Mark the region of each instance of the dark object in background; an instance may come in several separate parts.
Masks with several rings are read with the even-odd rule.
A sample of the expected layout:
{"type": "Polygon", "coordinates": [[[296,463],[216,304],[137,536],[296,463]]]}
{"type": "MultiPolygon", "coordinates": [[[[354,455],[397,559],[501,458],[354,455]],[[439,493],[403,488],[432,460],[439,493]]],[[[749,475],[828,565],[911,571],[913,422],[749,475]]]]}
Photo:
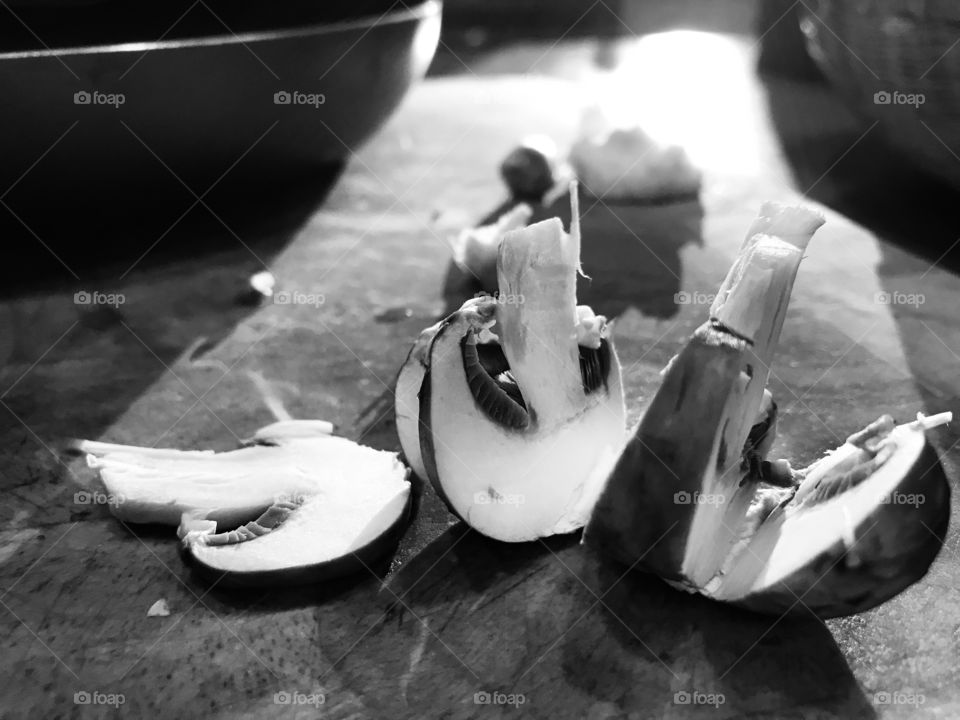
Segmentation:
{"type": "Polygon", "coordinates": [[[823,76],[809,55],[804,36],[800,29],[800,4],[795,0],[766,0],[759,2],[753,28],[760,41],[760,48],[757,64],[760,72],[798,80],[823,81],[823,76]]]}
{"type": "Polygon", "coordinates": [[[801,27],[807,39],[811,55],[849,106],[878,124],[891,147],[905,158],[960,188],[960,93],[957,88],[960,77],[960,51],[955,50],[960,19],[960,6],[953,2],[913,2],[906,0],[855,3],[820,0],[806,6],[802,13],[801,27]]]}
{"type": "Polygon", "coordinates": [[[384,18],[424,5],[423,0],[330,0],[320,3],[303,0],[286,0],[268,7],[254,0],[205,0],[201,3],[188,0],[168,0],[163,3],[138,3],[127,0],[10,0],[4,4],[11,9],[0,18],[0,39],[5,51],[33,49],[37,47],[62,48],[135,42],[151,43],[166,40],[180,40],[323,25],[328,27],[358,21],[368,24],[379,16],[384,18]]]}
{"type": "Polygon", "coordinates": [[[52,8],[23,1],[0,26],[0,90],[5,102],[0,122],[0,195],[27,170],[33,183],[67,195],[92,184],[109,193],[119,185],[167,183],[173,175],[199,195],[226,172],[271,182],[274,175],[342,160],[388,118],[414,80],[424,75],[438,40],[441,4],[436,0],[397,5],[387,0],[323,3],[290,2],[276,7],[250,2],[140,5],[121,1],[52,8]]]}
{"type": "MultiPolygon", "coordinates": [[[[578,278],[577,303],[591,306],[595,312],[614,319],[633,307],[648,317],[667,319],[674,317],[679,310],[676,295],[679,291],[682,271],[680,250],[689,243],[702,244],[703,207],[698,198],[662,204],[624,205],[599,203],[584,196],[580,189],[581,233],[586,240],[581,247],[582,270],[587,276],[578,278]]],[[[496,286],[484,287],[480,280],[451,261],[448,266],[443,288],[445,305],[444,316],[458,309],[463,302],[479,292],[495,293],[496,286]]],[[[552,200],[551,205],[531,204],[534,211],[530,224],[554,217],[560,218],[566,229],[570,228],[571,214],[569,193],[565,193],[552,200]]],[[[492,223],[515,204],[513,200],[507,200],[478,221],[478,226],[492,223]]]]}
{"type": "MultiPolygon", "coordinates": [[[[607,0],[603,3],[584,0],[554,0],[548,3],[541,0],[448,0],[444,13],[450,29],[484,28],[489,36],[484,44],[493,44],[520,39],[540,38],[552,42],[561,37],[591,37],[610,38],[623,36],[630,31],[621,18],[628,16],[624,8],[631,0],[607,0]]],[[[459,45],[457,37],[450,37],[455,46],[459,45]]]]}
{"type": "MultiPolygon", "coordinates": [[[[759,64],[771,120],[797,189],[812,200],[825,204],[882,238],[880,276],[915,278],[904,270],[906,252],[927,262],[921,272],[934,265],[960,272],[960,250],[955,243],[960,230],[956,209],[959,185],[937,168],[960,165],[930,131],[946,138],[926,114],[932,102],[919,107],[876,104],[867,89],[834,74],[833,63],[850,64],[850,73],[861,72],[867,85],[881,82],[870,73],[885,74],[887,64],[896,64],[892,55],[879,64],[867,55],[860,58],[870,65],[864,67],[853,53],[831,34],[835,32],[847,43],[856,43],[861,35],[882,39],[875,23],[856,21],[856,29],[831,15],[845,10],[839,6],[828,12],[826,3],[809,2],[806,9],[787,0],[771,0],[756,24],[757,35],[763,35],[759,64]],[[808,33],[831,45],[831,58],[823,57],[814,40],[809,41],[829,77],[825,77],[810,55],[800,22],[808,33]],[[895,123],[912,124],[926,150],[917,152],[906,148],[895,123]]],[[[902,13],[887,15],[887,30],[909,27],[910,10],[899,0],[891,0],[887,7],[902,7],[902,13]]],[[[942,44],[956,22],[944,18],[934,34],[942,44]]],[[[929,71],[928,78],[951,56],[960,52],[956,47],[929,71]]],[[[885,289],[902,290],[904,288],[885,279],[885,289]]],[[[934,12],[935,4],[927,3],[927,12],[934,12]]],[[[950,95],[936,98],[941,102],[949,102],[950,95]]],[[[930,67],[916,70],[917,78],[930,67]]]]}
{"type": "Polygon", "coordinates": [[[501,177],[509,190],[514,201],[521,202],[541,203],[546,194],[555,184],[554,171],[557,160],[541,150],[526,143],[512,150],[502,162],[500,168],[501,177]]]}

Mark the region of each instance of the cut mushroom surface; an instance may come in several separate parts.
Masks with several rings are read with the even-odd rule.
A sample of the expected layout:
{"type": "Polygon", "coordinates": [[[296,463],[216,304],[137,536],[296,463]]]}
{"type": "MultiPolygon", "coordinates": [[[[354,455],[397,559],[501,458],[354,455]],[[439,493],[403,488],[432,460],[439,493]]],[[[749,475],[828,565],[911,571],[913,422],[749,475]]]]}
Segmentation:
{"type": "Polygon", "coordinates": [[[608,321],[575,301],[580,252],[580,236],[575,190],[571,192],[573,222],[569,235],[556,218],[505,234],[497,257],[499,295],[471,299],[444,321],[422,333],[400,375],[396,400],[398,427],[405,455],[419,472],[418,464],[451,509],[479,532],[500,540],[523,541],[578,529],[584,524],[599,490],[599,483],[625,441],[625,416],[619,366],[608,321]]]}
{"type": "Polygon", "coordinates": [[[410,496],[408,471],[393,453],[376,450],[331,434],[332,425],[321,421],[284,421],[263,428],[254,435],[248,446],[227,452],[164,450],[85,441],[78,444],[115,501],[110,510],[122,521],[179,525],[187,558],[200,568],[216,572],[225,584],[307,582],[361,568],[394,545],[408,511],[410,496]]]}

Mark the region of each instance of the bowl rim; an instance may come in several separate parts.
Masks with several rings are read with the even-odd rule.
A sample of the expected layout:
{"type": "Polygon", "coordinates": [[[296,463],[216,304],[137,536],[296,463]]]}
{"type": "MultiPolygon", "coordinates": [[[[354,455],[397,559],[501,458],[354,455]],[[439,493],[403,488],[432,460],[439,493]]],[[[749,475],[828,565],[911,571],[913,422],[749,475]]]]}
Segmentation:
{"type": "Polygon", "coordinates": [[[91,55],[115,53],[145,53],[154,51],[196,47],[213,47],[223,45],[246,44],[324,35],[339,32],[360,29],[372,30],[376,26],[403,23],[439,15],[443,0],[424,0],[415,6],[396,9],[391,8],[379,15],[369,15],[353,19],[330,23],[310,24],[289,28],[265,31],[230,32],[222,35],[202,36],[171,40],[104,44],[94,45],[0,52],[0,60],[4,60],[91,55]]]}

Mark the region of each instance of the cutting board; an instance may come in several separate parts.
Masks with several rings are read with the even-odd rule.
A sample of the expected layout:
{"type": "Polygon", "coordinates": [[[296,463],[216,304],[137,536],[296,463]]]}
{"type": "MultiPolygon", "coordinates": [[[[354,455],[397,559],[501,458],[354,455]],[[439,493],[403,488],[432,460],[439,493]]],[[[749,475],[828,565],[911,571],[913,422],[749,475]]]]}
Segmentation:
{"type": "MultiPolygon", "coordinates": [[[[468,291],[450,267],[446,236],[488,214],[504,200],[495,164],[525,133],[549,133],[563,146],[576,135],[581,106],[610,75],[574,82],[519,76],[475,77],[469,74],[419,85],[381,135],[353,159],[333,191],[280,246],[257,258],[240,245],[213,258],[172,258],[103,286],[126,294],[123,306],[96,314],[73,303],[74,287],[10,299],[0,309],[5,328],[3,528],[0,532],[0,620],[7,646],[0,659],[0,713],[3,717],[484,718],[809,718],[952,717],[960,715],[957,691],[960,566],[956,530],[926,579],[894,600],[864,615],[825,623],[810,617],[765,617],[715,604],[593,556],[571,536],[513,546],[484,539],[450,515],[429,488],[418,482],[419,510],[396,555],[367,573],[313,588],[235,593],[205,586],[182,566],[172,529],[123,527],[101,506],[78,503],[74,494],[92,480],[83,463],[60,452],[70,435],[168,447],[227,449],[272,419],[249,374],[258,372],[295,417],[331,419],[341,433],[380,448],[398,449],[389,403],[380,403],[416,334],[468,291]],[[324,296],[316,305],[235,306],[236,286],[263,262],[277,275],[277,289],[324,296]],[[886,703],[879,693],[923,694],[921,706],[886,703]],[[148,618],[147,610],[163,598],[170,615],[148,618]]],[[[940,232],[937,218],[908,205],[871,223],[857,205],[859,185],[881,186],[844,163],[870,161],[877,151],[867,129],[822,88],[755,78],[751,43],[735,38],[711,39],[705,50],[724,72],[717,76],[643,65],[654,37],[627,47],[640,120],[654,103],[675,103],[685,114],[677,121],[705,174],[699,199],[647,207],[586,203],[583,221],[585,272],[580,297],[616,319],[616,343],[623,363],[630,419],[636,421],[657,386],[659,371],[708,312],[705,297],[716,290],[763,199],[808,203],[827,216],[802,264],[770,384],[783,412],[775,454],[806,463],[885,411],[906,420],[919,410],[959,412],[960,331],[955,323],[960,281],[918,236],[940,232]],[[891,303],[894,293],[924,295],[923,303],[891,303]]],[[[949,427],[933,435],[954,486],[957,476],[957,430],[949,427]]],[[[253,249],[269,227],[244,238],[253,249]]],[[[572,58],[590,50],[573,43],[572,58]]]]}

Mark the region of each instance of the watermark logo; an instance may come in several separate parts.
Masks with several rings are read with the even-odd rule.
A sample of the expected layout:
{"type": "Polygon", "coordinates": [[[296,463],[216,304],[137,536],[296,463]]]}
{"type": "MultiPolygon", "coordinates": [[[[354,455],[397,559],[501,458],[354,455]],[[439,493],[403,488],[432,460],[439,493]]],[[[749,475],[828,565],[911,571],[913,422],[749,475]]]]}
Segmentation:
{"type": "Polygon", "coordinates": [[[917,508],[925,503],[925,495],[921,493],[904,493],[895,491],[880,498],[880,504],[901,505],[910,505],[917,508]]]}
{"type": "Polygon", "coordinates": [[[119,494],[105,493],[99,491],[81,490],[74,494],[74,503],[78,505],[110,505],[115,506],[125,503],[125,497],[119,494]]]}
{"type": "Polygon", "coordinates": [[[674,695],[673,701],[675,705],[708,705],[716,708],[725,703],[725,695],[722,693],[705,693],[697,691],[677,691],[674,695]]]}
{"type": "Polygon", "coordinates": [[[707,494],[696,491],[692,492],[684,491],[678,491],[673,495],[674,504],[683,505],[699,504],[714,505],[718,505],[725,502],[725,496],[722,494],[707,494]]]}
{"type": "Polygon", "coordinates": [[[501,494],[491,490],[487,492],[478,492],[474,494],[474,503],[478,505],[513,505],[518,506],[525,503],[525,495],[521,494],[501,494]]]}
{"type": "Polygon", "coordinates": [[[875,93],[873,99],[875,105],[911,105],[916,108],[925,103],[925,95],[921,93],[905,93],[897,90],[891,91],[883,90],[875,93]]]}
{"type": "Polygon", "coordinates": [[[75,705],[85,705],[106,706],[118,708],[126,702],[124,694],[118,693],[107,693],[96,691],[90,691],[83,690],[74,693],[73,701],[75,705]]]}
{"type": "Polygon", "coordinates": [[[489,692],[487,691],[479,691],[474,694],[473,699],[475,705],[510,705],[516,708],[526,703],[526,698],[524,694],[520,693],[505,693],[498,691],[489,692]]]}
{"type": "Polygon", "coordinates": [[[121,293],[106,293],[98,291],[90,291],[82,290],[74,293],[74,304],[79,305],[105,305],[112,306],[116,308],[125,303],[125,295],[121,293]]]}
{"type": "Polygon", "coordinates": [[[695,291],[693,292],[681,291],[674,294],[674,303],[680,305],[710,305],[716,300],[716,294],[706,293],[695,291]]]}
{"type": "Polygon", "coordinates": [[[925,295],[920,293],[907,293],[897,291],[893,292],[879,292],[875,294],[874,300],[876,304],[885,305],[904,305],[918,307],[925,304],[925,295]]]}
{"type": "Polygon", "coordinates": [[[324,705],[325,701],[325,694],[315,692],[309,693],[281,691],[274,694],[274,704],[281,705],[314,706],[324,705]]]}
{"type": "Polygon", "coordinates": [[[903,705],[916,706],[923,705],[926,700],[925,695],[921,693],[917,693],[897,691],[892,692],[884,691],[874,693],[874,702],[879,705],[903,705]]]}
{"type": "Polygon", "coordinates": [[[474,297],[479,299],[486,298],[490,298],[499,304],[504,305],[521,305],[525,303],[525,298],[523,294],[502,294],[498,291],[491,293],[483,291],[477,293],[474,297]]]}
{"type": "Polygon", "coordinates": [[[279,494],[274,496],[274,504],[284,504],[301,505],[306,501],[309,496],[301,493],[286,493],[284,494],[279,494]]]}
{"type": "Polygon", "coordinates": [[[82,90],[73,94],[73,101],[75,105],[102,105],[111,106],[117,109],[121,105],[125,104],[126,100],[124,93],[106,93],[95,90],[90,91],[82,90]]]}
{"type": "Polygon", "coordinates": [[[310,305],[317,307],[325,303],[325,295],[320,293],[306,293],[299,291],[280,291],[273,294],[273,303],[279,305],[310,305]]]}
{"type": "Polygon", "coordinates": [[[305,105],[317,108],[321,105],[325,104],[325,95],[321,93],[306,93],[299,91],[289,91],[284,90],[274,93],[273,99],[274,105],[305,105]]]}

